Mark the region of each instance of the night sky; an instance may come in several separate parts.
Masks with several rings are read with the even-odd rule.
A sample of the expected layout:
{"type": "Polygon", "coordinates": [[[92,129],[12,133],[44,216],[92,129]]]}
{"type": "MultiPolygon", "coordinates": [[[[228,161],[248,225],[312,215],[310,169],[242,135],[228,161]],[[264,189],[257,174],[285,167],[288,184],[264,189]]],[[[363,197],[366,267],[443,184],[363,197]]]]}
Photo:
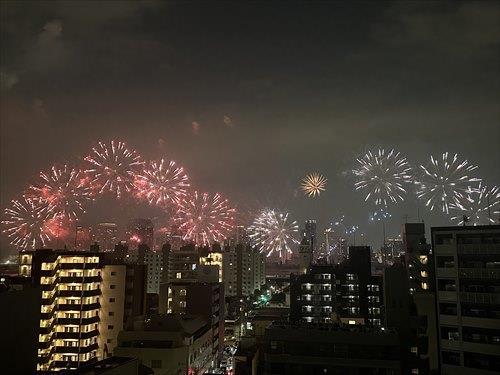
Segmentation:
{"type": "MultiPolygon", "coordinates": [[[[243,211],[265,207],[285,209],[301,224],[306,218],[317,218],[321,228],[333,217],[345,215],[348,222],[359,225],[371,245],[378,247],[381,241],[380,226],[368,223],[368,213],[374,209],[353,187],[353,179],[349,174],[356,157],[375,147],[395,148],[405,154],[413,164],[427,163],[431,153],[456,152],[481,167],[477,173],[489,185],[500,185],[500,5],[496,2],[336,2],[271,3],[158,2],[55,2],[1,1],[1,205],[2,211],[39,173],[54,164],[78,164],[97,140],[121,139],[147,158],[167,157],[186,167],[195,188],[211,192],[219,191],[243,211]],[[328,177],[328,190],[317,199],[305,198],[299,190],[300,178],[315,170],[328,177]]],[[[128,217],[158,214],[125,200],[91,206],[85,220],[90,224],[98,220],[125,222],[128,217]]],[[[388,225],[388,234],[397,234],[406,214],[410,221],[418,220],[416,200],[412,198],[389,211],[394,215],[388,225]]],[[[449,225],[449,217],[420,208],[420,218],[430,225],[449,225]]],[[[5,237],[1,237],[0,250],[2,255],[11,250],[5,237]]]]}

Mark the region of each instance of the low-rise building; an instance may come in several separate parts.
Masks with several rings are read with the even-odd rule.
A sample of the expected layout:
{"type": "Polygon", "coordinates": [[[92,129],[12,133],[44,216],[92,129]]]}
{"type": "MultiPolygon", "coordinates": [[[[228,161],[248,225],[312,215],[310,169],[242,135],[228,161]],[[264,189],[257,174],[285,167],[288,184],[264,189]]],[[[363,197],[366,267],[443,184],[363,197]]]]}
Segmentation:
{"type": "Polygon", "coordinates": [[[115,349],[115,355],[138,358],[142,364],[151,368],[155,374],[202,374],[208,370],[213,363],[212,346],[212,326],[199,316],[177,315],[169,314],[153,316],[145,321],[137,321],[130,330],[120,332],[118,339],[118,345],[115,349]]]}

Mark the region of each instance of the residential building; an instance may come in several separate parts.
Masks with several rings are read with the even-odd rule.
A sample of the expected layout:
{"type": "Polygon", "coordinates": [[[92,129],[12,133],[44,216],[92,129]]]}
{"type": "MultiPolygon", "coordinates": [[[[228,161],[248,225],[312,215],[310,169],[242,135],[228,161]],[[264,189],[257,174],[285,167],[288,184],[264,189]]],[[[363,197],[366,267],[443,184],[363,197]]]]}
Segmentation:
{"type": "Polygon", "coordinates": [[[437,290],[436,297],[437,301],[439,345],[439,359],[442,374],[459,375],[463,374],[482,375],[498,374],[500,367],[500,225],[485,226],[439,227],[431,229],[432,243],[435,260],[435,279],[437,290]]]}
{"type": "MultiPolygon", "coordinates": [[[[213,351],[217,358],[223,349],[224,333],[224,319],[225,315],[224,310],[224,293],[223,284],[218,282],[205,283],[201,282],[173,282],[168,284],[168,294],[166,299],[162,295],[160,301],[167,301],[167,306],[160,305],[160,314],[165,312],[176,314],[198,315],[202,316],[211,327],[213,335],[213,351]]],[[[166,290],[162,287],[162,294],[166,290]]]]}
{"type": "Polygon", "coordinates": [[[194,244],[190,244],[181,247],[178,251],[170,251],[169,264],[169,282],[177,281],[186,282],[197,282],[197,270],[200,255],[194,244]]]}
{"type": "Polygon", "coordinates": [[[97,252],[42,249],[37,251],[20,253],[20,273],[32,284],[41,288],[37,303],[41,312],[38,327],[38,359],[37,370],[42,371],[56,371],[64,369],[75,369],[111,354],[116,341],[116,333],[122,329],[125,320],[137,314],[143,313],[140,303],[144,298],[144,270],[137,266],[108,263],[104,254],[97,252]]]}
{"type": "Polygon", "coordinates": [[[320,324],[312,326],[308,324],[293,324],[274,322],[265,331],[263,351],[263,368],[261,373],[281,375],[318,374],[401,374],[399,339],[396,332],[381,328],[356,327],[352,326],[348,328],[330,324],[320,324]]]}
{"type": "Polygon", "coordinates": [[[136,322],[130,329],[120,332],[118,338],[118,346],[115,350],[115,355],[120,356],[138,358],[142,364],[151,368],[155,374],[203,374],[213,365],[214,361],[212,350],[212,328],[201,316],[176,315],[170,314],[168,315],[156,315],[145,321],[141,320],[136,322]]]}

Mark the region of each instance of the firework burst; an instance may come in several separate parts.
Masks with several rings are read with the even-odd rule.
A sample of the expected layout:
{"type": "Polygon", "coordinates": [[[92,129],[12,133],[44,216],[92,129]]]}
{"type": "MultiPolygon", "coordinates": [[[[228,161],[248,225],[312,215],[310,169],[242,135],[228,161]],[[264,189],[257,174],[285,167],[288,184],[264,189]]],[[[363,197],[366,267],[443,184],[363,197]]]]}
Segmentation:
{"type": "Polygon", "coordinates": [[[365,202],[373,198],[375,205],[382,205],[386,206],[390,203],[396,203],[404,201],[404,197],[406,194],[405,186],[411,182],[411,168],[406,159],[393,149],[389,151],[383,149],[379,149],[375,152],[370,151],[361,158],[357,159],[357,168],[352,170],[353,174],[358,179],[355,183],[355,189],[366,191],[365,202]]]}
{"type": "Polygon", "coordinates": [[[91,177],[91,185],[100,193],[107,191],[120,198],[124,192],[131,192],[134,187],[135,177],[144,164],[136,151],[127,149],[126,144],[122,142],[111,141],[109,144],[99,142],[97,147],[93,148],[91,154],[84,159],[91,165],[86,171],[91,177]]]}
{"type": "Polygon", "coordinates": [[[63,168],[52,167],[51,172],[40,172],[41,183],[30,186],[29,193],[32,198],[50,206],[50,212],[54,218],[66,219],[70,221],[77,219],[80,214],[85,212],[85,206],[91,199],[91,191],[89,183],[89,178],[85,176],[83,172],[69,167],[65,165],[63,168]]]}
{"type": "Polygon", "coordinates": [[[417,196],[424,201],[426,206],[433,210],[438,206],[444,213],[448,214],[451,205],[457,208],[463,208],[471,191],[470,184],[478,182],[482,180],[471,175],[478,167],[469,163],[467,160],[460,160],[456,153],[453,157],[447,152],[442,154],[441,158],[430,157],[431,164],[427,167],[422,165],[420,167],[422,173],[416,183],[417,187],[417,196]]]}
{"type": "Polygon", "coordinates": [[[28,197],[24,197],[19,200],[12,200],[10,208],[6,208],[4,213],[7,218],[1,222],[5,227],[3,232],[7,234],[11,244],[23,250],[30,249],[34,249],[39,246],[45,246],[50,239],[50,234],[45,226],[50,217],[50,206],[37,200],[28,197]]]}
{"type": "Polygon", "coordinates": [[[308,197],[314,197],[317,195],[319,196],[322,191],[325,191],[326,187],[327,179],[322,175],[316,172],[309,174],[303,178],[301,184],[301,188],[308,197]]]}
{"type": "Polygon", "coordinates": [[[450,219],[458,224],[456,225],[463,225],[470,224],[475,226],[478,225],[495,224],[494,217],[500,215],[500,188],[496,186],[489,188],[486,186],[482,186],[480,182],[478,189],[471,189],[465,201],[458,206],[452,203],[449,208],[454,211],[454,215],[450,219]]]}
{"type": "Polygon", "coordinates": [[[179,229],[183,234],[183,239],[191,241],[195,243],[199,246],[208,246],[215,242],[223,242],[227,237],[234,226],[234,221],[235,209],[230,207],[228,200],[223,198],[217,193],[212,196],[207,193],[200,194],[196,191],[182,200],[179,204],[179,210],[177,214],[176,221],[179,225],[179,229]]]}
{"type": "Polygon", "coordinates": [[[294,236],[298,229],[297,221],[289,221],[289,217],[288,213],[280,213],[273,210],[263,210],[257,217],[249,228],[250,238],[252,242],[261,252],[265,252],[268,258],[271,254],[276,253],[281,259],[285,260],[288,254],[292,252],[290,245],[298,242],[294,236]]]}
{"type": "Polygon", "coordinates": [[[187,189],[190,185],[189,184],[187,175],[182,167],[178,167],[174,161],[167,162],[162,159],[159,161],[151,161],[144,169],[141,173],[137,175],[134,182],[137,192],[138,198],[145,198],[150,204],[165,207],[171,204],[178,204],[186,195],[187,189]]]}

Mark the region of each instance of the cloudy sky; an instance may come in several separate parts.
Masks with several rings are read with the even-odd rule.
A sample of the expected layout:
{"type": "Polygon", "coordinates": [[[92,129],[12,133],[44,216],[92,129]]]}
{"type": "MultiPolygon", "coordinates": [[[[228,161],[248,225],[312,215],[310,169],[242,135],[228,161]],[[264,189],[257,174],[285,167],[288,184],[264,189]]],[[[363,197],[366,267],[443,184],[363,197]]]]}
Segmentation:
{"type": "MultiPolygon", "coordinates": [[[[289,210],[295,219],[317,218],[323,227],[330,218],[345,215],[348,222],[359,225],[372,245],[379,246],[381,229],[367,222],[368,213],[374,209],[353,188],[353,179],[348,175],[357,156],[377,147],[395,148],[407,156],[413,164],[427,163],[430,156],[447,151],[459,154],[480,166],[478,173],[488,185],[500,183],[500,5],[495,2],[327,2],[280,3],[152,2],[2,1],[1,6],[1,160],[0,181],[2,210],[42,171],[54,164],[77,164],[97,140],[121,139],[149,159],[165,156],[185,166],[198,190],[221,192],[244,211],[265,206],[289,210]],[[300,178],[315,170],[328,177],[328,190],[317,200],[306,199],[298,190],[300,178]]],[[[396,233],[407,214],[410,220],[424,219],[429,225],[448,225],[449,217],[427,212],[412,199],[390,210],[394,216],[388,224],[390,234],[396,233]]],[[[124,215],[148,215],[147,208],[124,208],[127,202],[108,202],[90,209],[86,220],[125,220],[124,215]]],[[[2,237],[0,252],[7,250],[7,241],[2,237]]]]}

